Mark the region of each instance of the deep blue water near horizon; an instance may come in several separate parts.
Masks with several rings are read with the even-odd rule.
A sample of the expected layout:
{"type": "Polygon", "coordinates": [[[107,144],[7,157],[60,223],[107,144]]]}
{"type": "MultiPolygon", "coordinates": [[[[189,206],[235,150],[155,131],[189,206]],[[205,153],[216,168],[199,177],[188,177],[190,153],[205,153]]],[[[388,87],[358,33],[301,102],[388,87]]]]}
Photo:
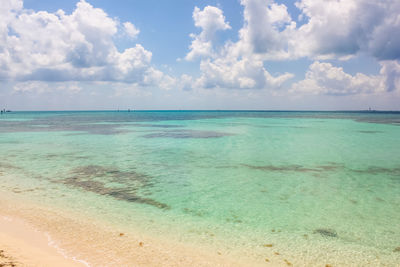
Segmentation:
{"type": "Polygon", "coordinates": [[[334,111],[122,111],[69,111],[13,112],[0,115],[0,168],[1,190],[7,190],[39,202],[50,202],[61,208],[71,208],[116,224],[139,228],[152,234],[173,237],[183,242],[220,247],[230,250],[238,250],[252,257],[268,257],[272,260],[281,257],[273,253],[278,251],[296,265],[319,265],[327,263],[342,266],[396,266],[400,261],[400,203],[400,112],[334,111]]]}
{"type": "MultiPolygon", "coordinates": [[[[124,120],[129,116],[129,121],[173,120],[185,120],[214,118],[237,117],[260,118],[278,117],[297,118],[326,118],[349,119],[380,123],[400,123],[400,111],[377,111],[373,110],[335,111],[317,111],[310,110],[306,111],[286,110],[128,110],[73,110],[69,111],[13,111],[5,114],[3,119],[8,120],[17,117],[45,116],[50,115],[65,115],[63,116],[73,115],[104,114],[108,116],[119,115],[118,117],[104,117],[104,119],[119,120],[124,120]]],[[[93,119],[101,121],[102,117],[94,118],[93,119]]]]}

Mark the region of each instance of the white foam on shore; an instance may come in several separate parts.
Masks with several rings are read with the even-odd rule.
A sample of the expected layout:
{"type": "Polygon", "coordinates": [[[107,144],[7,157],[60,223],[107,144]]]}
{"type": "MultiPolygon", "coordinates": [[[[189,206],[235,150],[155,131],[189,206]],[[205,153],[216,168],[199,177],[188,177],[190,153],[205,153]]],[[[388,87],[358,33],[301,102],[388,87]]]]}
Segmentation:
{"type": "Polygon", "coordinates": [[[42,243],[41,247],[44,247],[47,239],[47,246],[52,249],[47,252],[50,253],[54,250],[57,254],[63,256],[64,259],[73,261],[84,265],[88,267],[92,266],[86,261],[70,255],[67,251],[59,246],[49,233],[40,231],[32,225],[18,218],[14,218],[9,216],[4,216],[4,215],[0,217],[6,227],[3,227],[3,232],[15,238],[23,240],[26,244],[30,244],[28,240],[32,240],[34,247],[35,245],[40,245],[36,242],[42,243]]]}
{"type": "Polygon", "coordinates": [[[56,249],[56,251],[60,254],[66,259],[70,259],[77,262],[81,263],[88,267],[92,267],[91,266],[87,261],[80,259],[76,258],[78,257],[68,255],[68,252],[64,249],[59,246],[56,242],[56,241],[52,239],[50,234],[46,232],[46,233],[43,234],[47,237],[48,243],[49,246],[56,249]]]}

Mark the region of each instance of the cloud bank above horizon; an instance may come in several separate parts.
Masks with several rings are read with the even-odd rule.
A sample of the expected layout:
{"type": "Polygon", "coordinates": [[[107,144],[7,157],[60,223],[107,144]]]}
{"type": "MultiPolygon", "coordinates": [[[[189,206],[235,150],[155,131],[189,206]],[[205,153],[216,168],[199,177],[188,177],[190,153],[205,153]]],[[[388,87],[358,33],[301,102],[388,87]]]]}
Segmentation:
{"type": "Polygon", "coordinates": [[[271,0],[240,0],[243,15],[237,14],[231,22],[224,12],[224,7],[209,5],[203,7],[193,6],[192,13],[193,33],[182,32],[188,43],[187,50],[176,56],[176,62],[166,62],[161,65],[153,62],[153,52],[141,43],[141,35],[145,30],[137,26],[136,21],[124,21],[108,14],[106,10],[94,6],[86,0],[80,0],[69,15],[61,9],[53,12],[25,8],[22,0],[4,0],[0,9],[0,84],[12,84],[11,94],[65,92],[78,95],[89,86],[107,86],[114,89],[112,96],[136,96],[139,91],[150,91],[145,95],[164,94],[186,97],[190,94],[196,98],[209,95],[214,91],[223,99],[223,95],[230,91],[242,96],[262,95],[288,97],[324,95],[335,97],[361,95],[380,96],[394,93],[398,96],[400,88],[400,1],[341,0],[335,1],[300,0],[287,5],[271,0]],[[342,66],[359,58],[366,58],[376,63],[377,73],[362,73],[355,65],[349,73],[342,66]],[[274,69],[274,64],[296,64],[302,62],[296,71],[287,71],[282,68],[274,69]],[[191,71],[187,72],[178,65],[190,66],[191,71]],[[231,25],[237,25],[239,20],[243,24],[236,29],[231,25]],[[161,89],[162,93],[157,93],[154,88],[161,89]],[[121,43],[129,43],[122,48],[121,43]]]}

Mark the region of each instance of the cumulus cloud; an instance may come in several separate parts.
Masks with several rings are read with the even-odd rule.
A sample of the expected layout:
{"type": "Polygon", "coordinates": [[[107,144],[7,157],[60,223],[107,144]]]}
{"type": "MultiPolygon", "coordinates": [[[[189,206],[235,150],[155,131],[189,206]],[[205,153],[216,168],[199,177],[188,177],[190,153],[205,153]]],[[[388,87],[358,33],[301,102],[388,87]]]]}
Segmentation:
{"type": "MultiPolygon", "coordinates": [[[[54,13],[43,11],[35,12],[23,8],[22,0],[4,0],[1,5],[0,14],[0,79],[5,80],[28,81],[32,80],[47,81],[115,81],[133,83],[140,85],[152,84],[156,81],[150,82],[148,77],[152,77],[153,68],[151,64],[152,53],[139,44],[120,52],[116,47],[113,40],[119,29],[119,21],[110,17],[102,9],[96,8],[84,0],[78,2],[75,9],[70,15],[61,10],[54,13]]],[[[125,22],[122,27],[126,34],[132,38],[136,37],[139,31],[131,22],[125,22]]]]}
{"type": "Polygon", "coordinates": [[[400,39],[396,36],[400,36],[400,1],[394,1],[345,0],[332,1],[301,0],[295,4],[301,11],[304,16],[308,18],[308,22],[297,29],[295,33],[289,40],[289,46],[295,56],[309,56],[314,57],[318,56],[333,57],[337,57],[349,55],[353,55],[359,52],[364,52],[373,56],[379,60],[400,59],[400,39]]]}
{"type": "Polygon", "coordinates": [[[308,22],[297,29],[288,41],[292,59],[303,56],[314,58],[338,58],[352,56],[362,53],[376,58],[382,67],[378,75],[366,75],[359,73],[352,75],[344,72],[342,68],[335,67],[328,63],[315,62],[309,67],[305,79],[292,85],[292,92],[304,92],[314,94],[322,94],[341,95],[375,93],[400,89],[400,66],[398,62],[400,55],[400,1],[371,1],[365,0],[327,1],[302,0],[295,4],[301,10],[303,15],[308,18],[308,22]]]}
{"type": "Polygon", "coordinates": [[[387,91],[389,91],[400,90],[400,64],[396,61],[383,61],[379,64],[381,64],[381,68],[380,72],[381,76],[383,76],[385,80],[385,87],[387,91]]]}
{"type": "Polygon", "coordinates": [[[222,10],[216,7],[210,6],[206,6],[202,11],[197,7],[194,8],[193,14],[193,18],[195,26],[202,29],[200,34],[193,34],[189,35],[194,39],[191,44],[189,53],[185,57],[186,60],[192,60],[198,57],[203,56],[211,56],[213,52],[213,43],[216,32],[220,30],[226,30],[231,28],[229,24],[225,20],[222,10]]]}
{"type": "Polygon", "coordinates": [[[293,77],[293,75],[288,73],[274,77],[263,67],[263,62],[254,58],[242,58],[242,59],[226,57],[219,57],[221,58],[203,60],[200,65],[201,73],[201,77],[196,81],[196,85],[205,88],[212,88],[216,87],[238,89],[261,89],[269,87],[278,87],[285,81],[293,77]]]}
{"type": "Polygon", "coordinates": [[[239,32],[239,40],[235,45],[236,53],[252,53],[265,60],[293,60],[303,57],[318,59],[340,58],[345,59],[358,54],[363,53],[374,57],[378,60],[400,60],[400,54],[400,5],[399,1],[342,0],[333,1],[301,0],[295,3],[300,12],[300,17],[306,22],[298,25],[288,12],[286,4],[278,4],[272,0],[241,0],[244,10],[244,23],[239,32]]]}
{"type": "Polygon", "coordinates": [[[287,11],[287,7],[283,4],[277,5],[274,1],[258,0],[242,0],[241,3],[244,7],[244,27],[239,31],[240,39],[239,43],[243,52],[250,51],[259,54],[265,54],[274,57],[281,57],[281,53],[286,54],[287,47],[286,42],[289,35],[297,25],[291,18],[287,11]]]}
{"type": "MultiPolygon", "coordinates": [[[[295,75],[288,73],[274,76],[264,67],[264,63],[270,60],[296,60],[303,57],[314,59],[329,59],[336,58],[344,60],[360,54],[372,56],[378,60],[382,67],[379,75],[366,75],[359,73],[352,75],[344,72],[341,68],[332,66],[330,63],[314,62],[307,71],[305,79],[292,85],[290,91],[337,95],[371,93],[386,90],[391,91],[399,88],[399,84],[400,34],[400,1],[341,0],[335,1],[301,0],[295,3],[300,12],[300,18],[306,21],[298,26],[296,20],[292,19],[285,4],[278,4],[272,0],[241,0],[244,10],[243,16],[244,20],[243,26],[239,31],[239,38],[237,42],[228,41],[216,53],[212,43],[205,39],[199,38],[202,34],[194,36],[191,48],[187,58],[201,57],[200,68],[201,73],[199,78],[194,81],[195,86],[206,88],[277,88],[295,75]]],[[[202,11],[195,9],[194,15],[195,25],[199,26],[198,19],[202,11]]],[[[222,11],[218,9],[219,18],[223,18],[222,11]]],[[[224,19],[221,19],[219,25],[223,25],[224,19]]]]}
{"type": "Polygon", "coordinates": [[[341,95],[364,94],[375,93],[384,91],[386,86],[385,79],[383,75],[370,75],[370,76],[360,73],[353,75],[344,72],[343,68],[331,66],[333,64],[316,61],[310,65],[309,69],[306,73],[305,79],[292,85],[291,91],[295,93],[322,94],[331,95],[341,95]]]}
{"type": "Polygon", "coordinates": [[[256,50],[275,49],[279,50],[280,43],[278,34],[282,28],[288,28],[287,23],[290,22],[290,17],[287,12],[286,7],[282,5],[272,4],[265,8],[260,9],[263,1],[248,4],[252,1],[243,0],[242,3],[251,5],[244,10],[245,26],[240,31],[240,39],[237,43],[228,42],[216,52],[213,46],[212,40],[216,30],[223,30],[231,28],[225,21],[222,11],[216,7],[207,6],[202,12],[196,6],[193,15],[195,25],[202,28],[202,32],[198,35],[192,35],[193,39],[190,52],[187,54],[186,59],[190,60],[196,57],[201,57],[200,68],[201,73],[200,77],[194,80],[192,87],[205,88],[259,89],[268,88],[278,88],[287,80],[293,77],[293,74],[287,73],[275,76],[271,75],[264,67],[264,60],[251,51],[256,50]],[[262,27],[271,22],[270,32],[264,33],[262,27]],[[276,33],[275,39],[269,43],[270,33],[276,33]],[[253,43],[257,43],[258,49],[252,46],[253,43]]]}
{"type": "Polygon", "coordinates": [[[131,22],[125,22],[124,24],[123,22],[124,29],[127,35],[132,38],[136,38],[137,36],[140,32],[140,30],[135,27],[131,22]]]}
{"type": "Polygon", "coordinates": [[[56,12],[36,11],[24,9],[22,0],[3,0],[0,7],[0,80],[18,81],[14,89],[19,92],[46,92],[46,86],[36,81],[101,81],[132,84],[136,88],[143,86],[156,86],[166,90],[177,88],[184,90],[196,88],[275,89],[280,88],[295,75],[288,73],[273,73],[265,67],[268,60],[295,60],[305,57],[315,60],[346,59],[360,54],[374,57],[382,67],[378,75],[349,74],[327,62],[315,61],[308,69],[305,79],[292,85],[290,91],[337,95],[375,93],[383,90],[392,91],[400,88],[400,1],[342,0],[329,1],[309,0],[298,0],[295,4],[299,11],[302,22],[291,17],[285,4],[279,4],[272,0],[240,0],[243,10],[243,25],[238,32],[238,41],[228,40],[221,46],[216,41],[218,32],[232,29],[219,7],[207,6],[203,9],[195,7],[192,15],[195,26],[200,29],[200,33],[191,34],[192,41],[185,59],[189,61],[200,59],[200,73],[197,78],[185,74],[178,77],[169,76],[152,66],[152,53],[138,43],[122,51],[118,50],[114,42],[116,35],[135,39],[141,31],[131,22],[120,23],[118,19],[112,18],[102,9],[96,8],[84,0],[80,0],[70,15],[61,10],[56,12]]]}

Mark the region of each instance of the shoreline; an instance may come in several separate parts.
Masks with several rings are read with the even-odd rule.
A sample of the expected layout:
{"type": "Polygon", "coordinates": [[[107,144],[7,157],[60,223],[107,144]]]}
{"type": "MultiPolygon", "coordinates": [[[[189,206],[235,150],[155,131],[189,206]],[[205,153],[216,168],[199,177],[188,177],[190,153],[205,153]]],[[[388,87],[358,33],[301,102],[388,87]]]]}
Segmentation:
{"type": "Polygon", "coordinates": [[[63,253],[62,249],[52,245],[52,241],[50,236],[36,230],[30,225],[19,219],[4,216],[0,216],[0,248],[0,266],[58,266],[62,267],[73,266],[91,266],[83,260],[77,259],[73,257],[69,257],[63,253]]]}
{"type": "MultiPolygon", "coordinates": [[[[0,204],[0,266],[126,266],[256,266],[261,266],[264,262],[254,262],[250,259],[239,259],[228,252],[214,251],[201,247],[195,247],[187,244],[145,236],[141,233],[122,232],[101,222],[81,217],[77,214],[68,214],[64,211],[55,211],[43,206],[38,207],[31,203],[23,203],[10,195],[6,197],[2,194],[0,204]]],[[[268,266],[276,266],[272,264],[268,266]]]]}

